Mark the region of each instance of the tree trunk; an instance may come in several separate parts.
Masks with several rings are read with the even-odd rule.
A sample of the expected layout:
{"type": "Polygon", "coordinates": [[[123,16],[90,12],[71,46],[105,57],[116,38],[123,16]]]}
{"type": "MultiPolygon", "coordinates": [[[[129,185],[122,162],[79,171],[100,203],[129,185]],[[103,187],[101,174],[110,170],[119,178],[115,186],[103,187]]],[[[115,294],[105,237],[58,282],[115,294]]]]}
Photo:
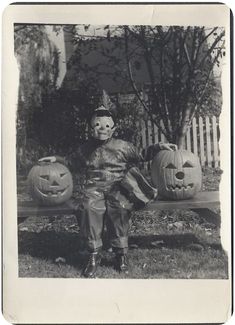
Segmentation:
{"type": "Polygon", "coordinates": [[[184,134],[180,134],[182,135],[179,135],[176,143],[178,147],[178,149],[183,149],[184,139],[185,135],[184,134]]]}
{"type": "Polygon", "coordinates": [[[178,130],[177,135],[177,144],[179,149],[181,149],[183,148],[184,140],[185,137],[191,122],[190,116],[195,106],[192,105],[190,101],[189,101],[185,103],[186,108],[182,110],[183,114],[181,124],[178,130]]]}

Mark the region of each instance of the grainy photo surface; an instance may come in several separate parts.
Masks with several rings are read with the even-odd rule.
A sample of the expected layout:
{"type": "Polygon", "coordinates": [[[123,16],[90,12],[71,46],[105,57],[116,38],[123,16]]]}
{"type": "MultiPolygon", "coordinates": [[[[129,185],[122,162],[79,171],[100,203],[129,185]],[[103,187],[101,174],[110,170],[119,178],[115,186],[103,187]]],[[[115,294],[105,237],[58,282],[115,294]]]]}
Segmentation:
{"type": "Polygon", "coordinates": [[[219,26],[141,25],[40,24],[14,23],[14,52],[18,67],[18,85],[16,143],[18,217],[18,276],[24,278],[169,279],[228,279],[228,256],[221,243],[219,187],[222,173],[220,158],[220,118],[223,102],[223,90],[221,81],[226,55],[225,29],[219,26]]]}

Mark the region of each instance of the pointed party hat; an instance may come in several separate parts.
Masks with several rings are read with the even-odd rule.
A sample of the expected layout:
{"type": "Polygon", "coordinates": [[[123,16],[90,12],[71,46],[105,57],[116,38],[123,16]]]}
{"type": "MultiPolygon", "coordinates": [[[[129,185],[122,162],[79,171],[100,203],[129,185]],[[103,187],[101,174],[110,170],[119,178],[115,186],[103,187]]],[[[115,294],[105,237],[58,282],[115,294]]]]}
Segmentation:
{"type": "Polygon", "coordinates": [[[110,109],[113,105],[106,91],[104,90],[103,89],[102,94],[100,102],[100,106],[96,109],[95,108],[95,113],[98,110],[105,110],[109,111],[110,109]]]}

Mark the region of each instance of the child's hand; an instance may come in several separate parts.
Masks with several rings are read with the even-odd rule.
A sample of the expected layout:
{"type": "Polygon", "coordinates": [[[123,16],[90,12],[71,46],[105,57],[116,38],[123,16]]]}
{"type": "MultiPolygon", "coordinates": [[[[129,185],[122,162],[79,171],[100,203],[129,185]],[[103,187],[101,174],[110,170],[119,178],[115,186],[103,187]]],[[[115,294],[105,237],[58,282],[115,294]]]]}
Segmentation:
{"type": "Polygon", "coordinates": [[[54,156],[47,156],[49,157],[44,157],[38,160],[38,162],[53,162],[51,163],[56,162],[56,157],[54,156]]]}
{"type": "Polygon", "coordinates": [[[159,146],[160,144],[160,149],[163,150],[175,151],[179,148],[178,147],[176,144],[168,143],[160,143],[159,146]]]}

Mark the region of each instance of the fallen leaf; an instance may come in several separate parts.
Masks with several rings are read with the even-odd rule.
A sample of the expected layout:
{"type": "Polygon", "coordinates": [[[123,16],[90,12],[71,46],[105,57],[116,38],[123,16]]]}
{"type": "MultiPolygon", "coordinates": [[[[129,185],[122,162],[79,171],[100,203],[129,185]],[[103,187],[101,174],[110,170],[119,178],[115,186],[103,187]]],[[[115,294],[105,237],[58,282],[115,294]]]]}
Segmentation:
{"type": "Polygon", "coordinates": [[[133,248],[137,248],[140,247],[136,244],[130,244],[129,247],[135,249],[133,248]]]}
{"type": "Polygon", "coordinates": [[[58,263],[66,263],[66,259],[62,257],[59,257],[55,259],[55,262],[58,263]]]}
{"type": "Polygon", "coordinates": [[[156,247],[158,247],[164,245],[164,241],[163,240],[159,240],[157,241],[151,242],[151,246],[156,247]]]}
{"type": "Polygon", "coordinates": [[[175,222],[174,222],[173,226],[177,228],[178,229],[182,229],[184,225],[183,222],[179,221],[175,222]]]}
{"type": "Polygon", "coordinates": [[[195,251],[202,251],[204,249],[203,245],[194,243],[191,244],[186,247],[188,248],[195,251]]]}
{"type": "Polygon", "coordinates": [[[29,230],[28,227],[24,227],[20,228],[20,231],[28,231],[29,230]]]}
{"type": "Polygon", "coordinates": [[[71,225],[67,228],[72,228],[78,225],[74,224],[73,224],[71,225]]]}

